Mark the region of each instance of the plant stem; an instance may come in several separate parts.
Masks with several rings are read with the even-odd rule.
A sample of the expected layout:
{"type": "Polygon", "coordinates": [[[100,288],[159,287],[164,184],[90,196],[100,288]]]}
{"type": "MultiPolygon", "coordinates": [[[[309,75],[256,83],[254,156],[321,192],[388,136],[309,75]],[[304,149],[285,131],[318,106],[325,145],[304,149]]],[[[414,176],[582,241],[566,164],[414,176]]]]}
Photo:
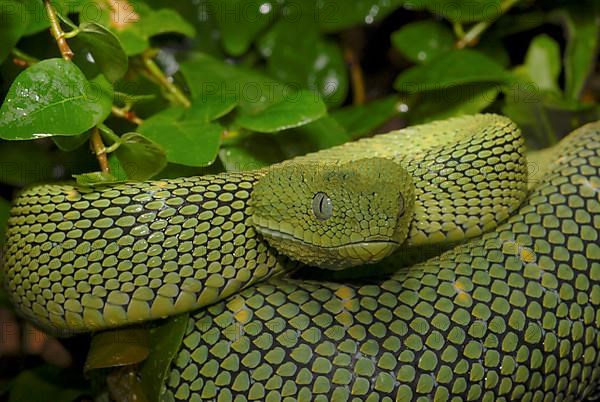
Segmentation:
{"type": "Polygon", "coordinates": [[[480,22],[471,27],[456,43],[455,47],[459,49],[472,46],[476,44],[481,34],[487,30],[495,20],[497,20],[500,16],[504,14],[520,0],[504,0],[500,6],[500,13],[495,17],[485,21],[480,22]]]}
{"type": "Polygon", "coordinates": [[[459,22],[453,22],[453,29],[456,36],[460,39],[462,39],[463,38],[465,34],[463,25],[459,22]]]}
{"type": "Polygon", "coordinates": [[[108,162],[106,148],[103,142],[98,127],[93,127],[90,139],[93,150],[99,162],[100,168],[103,173],[110,173],[110,170],[108,162]]]}
{"type": "Polygon", "coordinates": [[[350,71],[352,87],[353,97],[353,105],[363,105],[366,99],[365,88],[363,73],[360,63],[355,54],[353,50],[349,46],[345,50],[345,58],[350,67],[350,71]]]}
{"type": "Polygon", "coordinates": [[[151,55],[148,53],[142,56],[142,58],[146,72],[168,92],[178,103],[188,109],[191,105],[190,101],[185,95],[164,73],[153,60],[151,55]]]}
{"type": "Polygon", "coordinates": [[[117,106],[113,105],[112,108],[112,114],[116,116],[127,120],[137,125],[141,125],[143,123],[143,119],[142,119],[135,114],[135,112],[131,111],[127,108],[121,108],[117,106]]]}
{"type": "Polygon", "coordinates": [[[36,58],[25,53],[16,47],[11,50],[11,54],[14,56],[13,61],[16,64],[20,66],[25,67],[30,66],[40,61],[36,58]]]}
{"type": "Polygon", "coordinates": [[[60,25],[60,23],[56,14],[56,11],[49,0],[44,0],[44,3],[50,24],[50,30],[52,35],[57,43],[59,49],[63,58],[66,60],[71,60],[74,55],[65,38],[65,34],[60,25]]]}

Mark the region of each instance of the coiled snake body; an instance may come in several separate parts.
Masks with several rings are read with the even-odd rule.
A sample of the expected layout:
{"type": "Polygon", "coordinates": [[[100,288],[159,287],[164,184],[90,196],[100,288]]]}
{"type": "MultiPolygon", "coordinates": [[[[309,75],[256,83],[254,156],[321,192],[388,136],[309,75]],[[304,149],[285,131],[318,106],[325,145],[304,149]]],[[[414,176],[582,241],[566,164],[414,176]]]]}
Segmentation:
{"type": "Polygon", "coordinates": [[[600,122],[579,129],[561,142],[543,176],[531,179],[538,181],[519,210],[494,231],[413,267],[400,269],[388,279],[358,283],[334,283],[272,278],[195,314],[189,321],[187,332],[167,383],[166,400],[275,400],[356,401],[579,401],[599,386],[600,373],[600,122]]]}
{"type": "MultiPolygon", "coordinates": [[[[5,282],[20,312],[44,327],[63,333],[110,327],[169,315],[214,303],[260,280],[294,270],[298,264],[276,252],[276,248],[295,259],[331,268],[379,260],[397,248],[461,241],[490,230],[513,213],[525,196],[526,182],[522,140],[512,122],[497,116],[487,115],[453,119],[388,134],[285,162],[269,170],[117,186],[99,190],[60,186],[42,186],[25,191],[15,203],[8,236],[5,282]]],[[[420,265],[397,271],[390,279],[359,285],[270,279],[194,315],[167,385],[167,397],[178,400],[278,400],[288,397],[300,399],[430,400],[456,397],[460,400],[569,397],[584,394],[600,376],[597,353],[600,340],[597,308],[600,301],[598,253],[598,126],[572,134],[562,147],[559,160],[530,195],[526,204],[507,222],[493,232],[420,265]]]]}
{"type": "Polygon", "coordinates": [[[4,268],[8,290],[20,311],[52,332],[69,333],[100,329],[168,316],[214,303],[260,280],[294,270],[298,264],[281,255],[277,249],[298,260],[335,268],[382,258],[404,242],[406,247],[476,236],[506,218],[524,198],[526,182],[522,137],[514,124],[502,116],[482,115],[425,125],[330,149],[257,171],[139,183],[127,183],[98,189],[64,185],[42,185],[25,190],[15,201],[9,224],[4,268]],[[313,205],[318,194],[325,194],[332,203],[331,216],[322,220],[321,205],[313,205]]]}

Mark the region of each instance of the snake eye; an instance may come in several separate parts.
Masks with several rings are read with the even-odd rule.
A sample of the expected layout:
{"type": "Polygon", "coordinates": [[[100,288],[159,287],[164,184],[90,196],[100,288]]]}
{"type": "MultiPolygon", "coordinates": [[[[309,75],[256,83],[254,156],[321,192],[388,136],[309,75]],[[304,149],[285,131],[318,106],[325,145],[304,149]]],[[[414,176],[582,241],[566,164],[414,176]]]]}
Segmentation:
{"type": "Polygon", "coordinates": [[[326,220],[332,216],[333,210],[332,202],[328,195],[322,192],[320,192],[315,194],[313,198],[312,205],[312,209],[314,214],[317,219],[322,220],[326,220]]]}

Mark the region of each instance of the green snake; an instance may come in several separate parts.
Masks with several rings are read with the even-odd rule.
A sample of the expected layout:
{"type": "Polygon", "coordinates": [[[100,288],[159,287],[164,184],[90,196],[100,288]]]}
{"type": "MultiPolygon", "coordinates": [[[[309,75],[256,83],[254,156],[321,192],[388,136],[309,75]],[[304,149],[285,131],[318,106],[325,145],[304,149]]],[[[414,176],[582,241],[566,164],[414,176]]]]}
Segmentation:
{"type": "Polygon", "coordinates": [[[377,261],[401,246],[403,251],[472,237],[492,228],[509,216],[524,198],[527,184],[523,140],[517,127],[509,119],[494,115],[478,115],[415,127],[336,147],[260,170],[150,182],[121,184],[98,189],[65,185],[41,185],[26,190],[16,198],[9,222],[4,268],[6,286],[20,312],[51,332],[64,334],[101,329],[160,318],[209,305],[259,281],[296,270],[300,262],[332,268],[377,261]]]}
{"type": "Polygon", "coordinates": [[[250,400],[361,401],[578,401],[590,395],[600,384],[600,121],[573,132],[554,149],[553,163],[546,159],[545,173],[532,179],[536,182],[522,206],[508,221],[489,233],[420,264],[398,269],[389,277],[379,280],[344,283],[275,278],[254,286],[192,315],[179,352],[173,363],[163,401],[250,400]]]}
{"type": "MultiPolygon", "coordinates": [[[[389,395],[404,400],[446,392],[461,396],[484,395],[483,378],[465,376],[464,367],[486,372],[482,354],[493,349],[517,366],[522,356],[505,356],[504,339],[517,336],[499,323],[519,325],[529,322],[529,309],[506,316],[518,296],[507,297],[519,273],[511,272],[501,233],[513,233],[513,250],[531,232],[558,218],[553,197],[562,199],[560,207],[579,208],[566,203],[567,190],[554,186],[540,195],[547,210],[537,212],[537,221],[524,220],[533,198],[506,224],[489,235],[489,243],[469,243],[424,264],[398,271],[390,280],[364,285],[351,285],[271,280],[238,293],[242,289],[262,280],[296,270],[299,265],[291,259],[332,269],[376,261],[397,250],[408,250],[440,244],[454,244],[493,229],[516,210],[524,198],[527,186],[523,142],[517,128],[507,119],[492,115],[478,115],[418,126],[337,147],[257,171],[144,183],[129,183],[102,189],[57,185],[38,186],[21,193],[12,211],[4,269],[6,286],[21,313],[46,328],[62,334],[110,327],[162,317],[212,304],[237,292],[236,296],[200,312],[190,326],[168,384],[168,395],[181,400],[225,398],[233,394],[259,400],[285,397],[339,399],[346,395],[389,395]],[[231,340],[220,329],[242,323],[243,332],[231,340]],[[446,361],[444,353],[464,356],[446,361]],[[437,370],[450,378],[436,378],[437,370]]],[[[597,127],[574,136],[566,149],[577,154],[585,140],[595,146],[579,158],[591,166],[590,180],[597,178],[597,127]]],[[[597,250],[590,246],[587,286],[597,291],[597,250]]],[[[519,393],[523,386],[497,378],[491,392],[519,393]]],[[[574,174],[558,165],[548,175],[568,180],[574,174]]],[[[538,314],[555,308],[563,296],[561,287],[554,304],[538,303],[538,314]]],[[[570,256],[570,240],[564,239],[556,249],[570,256]]],[[[520,372],[516,379],[531,381],[538,377],[520,372]]],[[[598,324],[586,338],[598,341],[598,324]]],[[[527,301],[530,295],[523,289],[518,295],[527,301]]],[[[553,310],[555,322],[565,313],[553,310]]],[[[597,305],[593,292],[586,303],[597,305]]],[[[597,217],[590,229],[597,235],[597,217]]],[[[590,210],[597,207],[597,191],[590,210]]],[[[537,368],[537,361],[523,367],[537,368]]],[[[580,384],[591,383],[588,375],[580,384]]],[[[585,374],[583,367],[573,377],[585,374]]],[[[540,183],[532,194],[542,191],[540,183]]]]}

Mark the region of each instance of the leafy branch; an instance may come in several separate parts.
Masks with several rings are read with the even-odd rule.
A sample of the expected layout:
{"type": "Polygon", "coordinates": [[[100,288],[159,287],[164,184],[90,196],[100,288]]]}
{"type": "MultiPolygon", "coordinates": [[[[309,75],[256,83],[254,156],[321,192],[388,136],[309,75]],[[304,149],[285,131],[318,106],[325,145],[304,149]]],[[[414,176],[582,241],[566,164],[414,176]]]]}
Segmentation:
{"type": "Polygon", "coordinates": [[[70,60],[73,58],[74,54],[66,40],[65,33],[61,28],[59,19],[58,19],[56,11],[52,5],[50,0],[44,0],[44,4],[50,24],[50,31],[56,42],[63,58],[66,60],[70,60]]]}

